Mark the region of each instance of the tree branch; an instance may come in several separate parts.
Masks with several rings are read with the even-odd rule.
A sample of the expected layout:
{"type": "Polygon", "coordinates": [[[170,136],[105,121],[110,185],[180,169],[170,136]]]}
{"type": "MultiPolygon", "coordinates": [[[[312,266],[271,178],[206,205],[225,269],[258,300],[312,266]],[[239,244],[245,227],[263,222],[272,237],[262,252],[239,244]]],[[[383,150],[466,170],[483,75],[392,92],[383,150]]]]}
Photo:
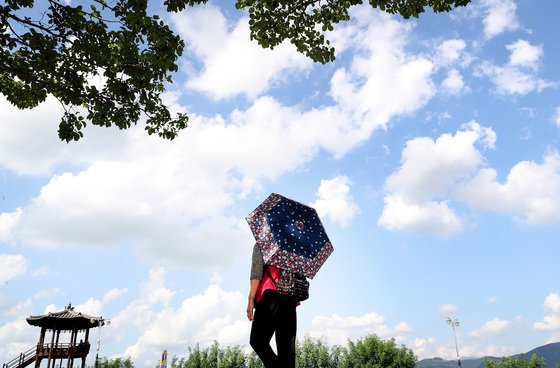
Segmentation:
{"type": "Polygon", "coordinates": [[[46,27],[41,23],[35,23],[31,21],[17,17],[15,14],[9,12],[8,17],[10,18],[21,24],[25,24],[29,26],[34,27],[43,31],[58,39],[62,39],[65,42],[73,43],[71,40],[66,37],[51,31],[50,29],[46,27]]]}

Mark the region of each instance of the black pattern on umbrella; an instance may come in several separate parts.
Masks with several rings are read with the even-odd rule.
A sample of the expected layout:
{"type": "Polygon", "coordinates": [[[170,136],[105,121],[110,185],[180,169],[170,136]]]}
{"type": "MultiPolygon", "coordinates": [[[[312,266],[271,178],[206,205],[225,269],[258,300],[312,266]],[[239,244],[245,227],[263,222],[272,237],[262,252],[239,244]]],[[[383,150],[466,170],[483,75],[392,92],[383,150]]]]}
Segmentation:
{"type": "Polygon", "coordinates": [[[328,256],[333,252],[333,248],[315,209],[277,194],[273,193],[246,218],[261,251],[266,264],[280,268],[293,270],[308,277],[313,278],[328,256]]]}

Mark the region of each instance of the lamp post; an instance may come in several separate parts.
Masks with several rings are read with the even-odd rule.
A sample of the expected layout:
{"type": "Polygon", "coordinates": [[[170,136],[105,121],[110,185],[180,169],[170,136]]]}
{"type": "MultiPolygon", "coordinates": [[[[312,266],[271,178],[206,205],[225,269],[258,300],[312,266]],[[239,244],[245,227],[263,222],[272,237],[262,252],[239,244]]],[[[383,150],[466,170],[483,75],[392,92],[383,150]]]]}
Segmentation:
{"type": "Polygon", "coordinates": [[[458,320],[456,318],[454,321],[450,318],[448,317],[446,321],[447,324],[452,326],[453,331],[457,357],[458,365],[459,368],[461,368],[461,362],[459,356],[458,346],[457,342],[456,331],[455,327],[458,327],[460,324],[458,320]]]}
{"type": "MultiPolygon", "coordinates": [[[[99,322],[99,330],[97,344],[96,349],[95,368],[98,368],[99,363],[98,359],[98,355],[100,347],[101,327],[106,324],[108,327],[112,321],[108,320],[101,319],[99,322]]],[[[92,319],[90,323],[94,323],[96,321],[92,319]]]]}

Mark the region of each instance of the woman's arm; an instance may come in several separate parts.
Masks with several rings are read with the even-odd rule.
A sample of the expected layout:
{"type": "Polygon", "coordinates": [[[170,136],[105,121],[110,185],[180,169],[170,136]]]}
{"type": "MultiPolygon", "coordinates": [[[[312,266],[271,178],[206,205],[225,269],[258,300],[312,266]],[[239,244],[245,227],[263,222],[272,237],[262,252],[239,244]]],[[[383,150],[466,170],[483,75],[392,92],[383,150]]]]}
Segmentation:
{"type": "Polygon", "coordinates": [[[248,299],[247,316],[250,321],[253,321],[253,315],[255,298],[256,292],[261,280],[257,279],[251,279],[250,282],[250,290],[248,299]]]}
{"type": "Polygon", "coordinates": [[[261,252],[258,247],[256,242],[253,247],[251,267],[250,284],[250,288],[248,304],[247,311],[247,316],[250,321],[253,321],[253,313],[255,302],[255,298],[258,287],[263,276],[264,270],[264,263],[261,252]]]}

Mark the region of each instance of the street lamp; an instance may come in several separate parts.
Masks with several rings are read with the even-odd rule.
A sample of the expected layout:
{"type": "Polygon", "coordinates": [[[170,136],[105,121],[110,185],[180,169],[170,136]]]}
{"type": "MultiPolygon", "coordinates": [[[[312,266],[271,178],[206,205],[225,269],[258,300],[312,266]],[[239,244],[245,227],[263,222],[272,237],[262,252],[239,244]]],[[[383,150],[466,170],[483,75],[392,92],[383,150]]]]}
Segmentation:
{"type": "MultiPolygon", "coordinates": [[[[96,349],[95,368],[98,368],[98,355],[100,347],[101,326],[105,325],[109,326],[111,323],[111,321],[110,320],[106,320],[102,319],[100,320],[99,321],[99,330],[97,344],[96,349]]],[[[92,319],[89,321],[93,324],[97,320],[92,319]]]]}
{"type": "Polygon", "coordinates": [[[447,324],[452,326],[454,335],[454,339],[455,343],[457,357],[458,363],[458,367],[461,368],[461,360],[460,362],[458,347],[457,342],[456,331],[455,327],[459,327],[460,324],[458,320],[456,318],[454,321],[450,318],[448,317],[446,321],[447,324]]]}

